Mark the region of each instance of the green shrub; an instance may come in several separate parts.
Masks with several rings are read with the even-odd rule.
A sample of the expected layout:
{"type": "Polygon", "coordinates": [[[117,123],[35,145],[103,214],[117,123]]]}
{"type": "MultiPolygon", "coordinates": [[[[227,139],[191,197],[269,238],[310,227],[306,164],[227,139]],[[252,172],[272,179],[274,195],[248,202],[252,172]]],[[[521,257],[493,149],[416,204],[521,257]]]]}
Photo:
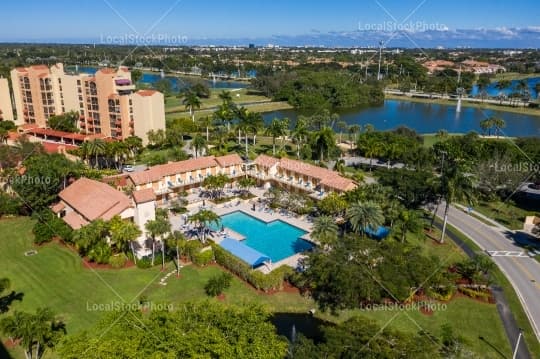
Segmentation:
{"type": "Polygon", "coordinates": [[[254,270],[247,264],[217,245],[213,245],[213,251],[216,262],[234,273],[257,289],[265,291],[274,290],[279,290],[283,288],[284,279],[288,277],[293,273],[293,269],[287,266],[282,266],[267,274],[254,270]]]}
{"type": "Polygon", "coordinates": [[[458,290],[465,295],[471,298],[475,299],[479,299],[485,301],[489,301],[491,294],[488,292],[480,290],[464,287],[459,287],[458,290]]]}
{"type": "Polygon", "coordinates": [[[222,273],[209,279],[205,286],[205,291],[208,296],[214,297],[222,294],[225,289],[229,288],[232,280],[232,276],[228,273],[222,273]]]}
{"type": "Polygon", "coordinates": [[[151,258],[145,257],[140,259],[138,259],[136,264],[138,268],[143,269],[147,269],[151,267],[151,258]]]}
{"type": "Polygon", "coordinates": [[[51,211],[48,209],[34,215],[37,220],[33,227],[34,239],[34,243],[39,244],[45,243],[51,241],[54,237],[58,237],[67,242],[72,242],[73,231],[63,220],[59,218],[51,211]]]}
{"type": "Polygon", "coordinates": [[[109,263],[112,267],[117,269],[122,268],[124,267],[127,262],[128,258],[125,254],[121,253],[121,254],[114,255],[109,258],[109,263]]]}
{"type": "Polygon", "coordinates": [[[192,260],[194,264],[198,265],[199,266],[205,266],[209,264],[213,259],[213,251],[211,250],[205,250],[207,251],[202,251],[194,255],[192,260]]]}
{"type": "Polygon", "coordinates": [[[93,262],[100,264],[108,264],[110,258],[112,254],[112,251],[110,247],[107,243],[103,242],[98,242],[97,244],[92,247],[88,254],[88,258],[93,262]]]}
{"type": "Polygon", "coordinates": [[[200,253],[200,252],[203,246],[202,245],[198,240],[191,240],[186,243],[185,250],[185,254],[188,258],[189,260],[193,261],[196,254],[200,253]]]}

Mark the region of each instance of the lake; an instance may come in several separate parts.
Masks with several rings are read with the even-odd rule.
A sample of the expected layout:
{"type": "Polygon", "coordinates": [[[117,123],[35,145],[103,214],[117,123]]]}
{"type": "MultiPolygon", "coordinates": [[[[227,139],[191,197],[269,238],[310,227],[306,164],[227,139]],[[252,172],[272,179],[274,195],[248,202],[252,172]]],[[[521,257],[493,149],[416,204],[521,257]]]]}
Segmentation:
{"type": "MultiPolygon", "coordinates": [[[[218,80],[214,81],[206,79],[202,79],[207,83],[210,88],[221,89],[225,89],[246,88],[250,84],[246,82],[230,81],[222,81],[218,80]]],[[[172,92],[178,92],[183,89],[189,87],[188,77],[177,76],[179,77],[171,76],[165,76],[164,79],[168,80],[171,84],[172,92]]],[[[145,72],[139,82],[145,84],[153,86],[156,82],[162,79],[160,74],[153,73],[149,73],[145,72]]],[[[91,74],[95,74],[98,68],[94,67],[89,67],[79,66],[79,72],[91,74]]],[[[69,70],[74,69],[74,67],[70,65],[69,70]]]]}
{"type": "MultiPolygon", "coordinates": [[[[340,120],[344,121],[349,125],[355,124],[362,125],[371,124],[378,130],[386,130],[393,129],[399,126],[406,126],[415,130],[419,133],[435,133],[439,130],[444,129],[451,133],[465,133],[471,131],[481,132],[479,124],[481,120],[491,116],[502,117],[506,122],[506,127],[503,131],[506,136],[540,136],[540,110],[538,116],[534,116],[515,113],[480,109],[468,107],[462,107],[461,113],[456,113],[454,106],[395,100],[385,100],[384,105],[380,107],[359,109],[340,112],[340,120]]],[[[294,110],[283,110],[264,113],[263,117],[268,124],[275,117],[279,118],[288,117],[293,124],[299,114],[294,110]]]]}

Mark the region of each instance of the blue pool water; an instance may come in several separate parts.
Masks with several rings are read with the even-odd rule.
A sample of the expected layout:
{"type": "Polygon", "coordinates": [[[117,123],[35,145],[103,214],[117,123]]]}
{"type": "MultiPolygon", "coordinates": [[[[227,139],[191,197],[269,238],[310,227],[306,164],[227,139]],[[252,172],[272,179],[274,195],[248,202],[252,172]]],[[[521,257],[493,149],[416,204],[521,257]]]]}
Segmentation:
{"type": "Polygon", "coordinates": [[[259,220],[242,212],[238,211],[225,215],[221,217],[221,225],[234,231],[240,234],[246,238],[242,243],[270,257],[273,263],[282,260],[295,254],[309,250],[315,245],[298,237],[303,236],[306,232],[296,227],[279,220],[267,223],[259,220]]]}

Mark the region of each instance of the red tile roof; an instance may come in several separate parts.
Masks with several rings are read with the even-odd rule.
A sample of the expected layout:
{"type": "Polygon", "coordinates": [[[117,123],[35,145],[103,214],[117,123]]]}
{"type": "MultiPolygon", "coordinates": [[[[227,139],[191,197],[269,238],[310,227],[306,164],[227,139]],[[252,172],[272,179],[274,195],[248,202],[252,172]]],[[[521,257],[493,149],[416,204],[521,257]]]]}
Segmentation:
{"type": "Polygon", "coordinates": [[[156,199],[156,195],[153,190],[154,189],[148,188],[147,189],[143,189],[138,191],[134,191],[132,195],[135,202],[135,203],[140,204],[148,202],[155,201],[156,199]]]}
{"type": "Polygon", "coordinates": [[[105,220],[109,220],[116,215],[120,215],[125,210],[132,206],[129,198],[123,193],[102,182],[97,181],[85,178],[81,178],[59,193],[59,198],[81,215],[87,221],[92,221],[100,218],[105,220]]]}
{"type": "Polygon", "coordinates": [[[234,154],[225,155],[225,156],[216,157],[215,160],[221,167],[227,167],[235,165],[239,165],[243,163],[242,159],[238,154],[234,153],[234,154]]]}
{"type": "Polygon", "coordinates": [[[165,164],[152,167],[146,171],[133,173],[129,174],[130,178],[135,185],[138,185],[155,182],[160,180],[164,177],[202,169],[216,167],[217,163],[214,156],[209,156],[207,157],[203,157],[165,164]]]}
{"type": "Polygon", "coordinates": [[[140,90],[140,91],[135,92],[140,96],[147,97],[152,96],[160,92],[153,90],[140,90]]]}
{"type": "Polygon", "coordinates": [[[62,218],[72,229],[76,230],[90,223],[75,212],[69,212],[63,217],[62,218]]]}
{"type": "Polygon", "coordinates": [[[57,214],[58,213],[64,209],[65,209],[65,204],[61,202],[60,202],[56,204],[52,206],[51,205],[51,210],[55,213],[57,214]]]}
{"type": "Polygon", "coordinates": [[[274,157],[269,156],[265,155],[260,155],[255,159],[254,163],[263,167],[268,168],[272,167],[277,164],[280,160],[274,157]]]}
{"type": "Polygon", "coordinates": [[[46,152],[51,154],[58,153],[64,153],[65,151],[70,150],[78,149],[79,147],[74,145],[58,143],[43,141],[42,144],[46,152]]]}

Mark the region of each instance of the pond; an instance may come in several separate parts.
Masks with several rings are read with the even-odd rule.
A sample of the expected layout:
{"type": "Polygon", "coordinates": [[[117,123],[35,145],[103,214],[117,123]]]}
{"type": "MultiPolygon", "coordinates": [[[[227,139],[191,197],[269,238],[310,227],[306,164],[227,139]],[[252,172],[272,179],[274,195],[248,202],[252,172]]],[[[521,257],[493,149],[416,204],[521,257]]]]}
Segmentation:
{"type": "MultiPolygon", "coordinates": [[[[413,129],[422,134],[433,133],[443,129],[451,133],[466,133],[470,131],[482,132],[479,125],[481,120],[491,116],[497,116],[503,118],[507,124],[502,133],[508,136],[540,136],[540,109],[537,116],[500,111],[487,110],[468,107],[463,107],[461,112],[457,114],[455,106],[397,100],[385,100],[384,105],[380,107],[349,110],[340,113],[340,120],[344,121],[349,125],[355,124],[362,125],[371,124],[378,130],[387,130],[402,126],[406,126],[413,129]]],[[[298,112],[294,110],[282,110],[264,113],[263,117],[268,124],[273,118],[288,117],[293,124],[298,116],[298,112]]]]}

